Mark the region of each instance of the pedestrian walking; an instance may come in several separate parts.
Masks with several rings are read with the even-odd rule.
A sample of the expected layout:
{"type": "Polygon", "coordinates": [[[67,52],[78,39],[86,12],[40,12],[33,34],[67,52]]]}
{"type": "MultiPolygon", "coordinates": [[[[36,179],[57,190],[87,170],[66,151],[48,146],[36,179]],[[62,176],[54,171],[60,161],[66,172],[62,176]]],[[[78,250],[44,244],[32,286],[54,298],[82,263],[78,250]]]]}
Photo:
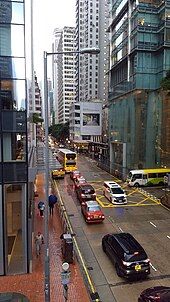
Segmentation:
{"type": "Polygon", "coordinates": [[[42,234],[40,233],[42,232],[38,232],[38,233],[35,238],[36,253],[37,258],[39,256],[41,252],[41,247],[43,243],[44,245],[44,238],[42,234]]]}
{"type": "Polygon", "coordinates": [[[53,215],[54,206],[57,202],[58,200],[56,195],[52,194],[49,196],[48,204],[49,204],[50,215],[53,215]]]}
{"type": "Polygon", "coordinates": [[[41,217],[44,217],[44,213],[45,205],[43,201],[41,201],[38,203],[38,207],[40,214],[41,217]]]}

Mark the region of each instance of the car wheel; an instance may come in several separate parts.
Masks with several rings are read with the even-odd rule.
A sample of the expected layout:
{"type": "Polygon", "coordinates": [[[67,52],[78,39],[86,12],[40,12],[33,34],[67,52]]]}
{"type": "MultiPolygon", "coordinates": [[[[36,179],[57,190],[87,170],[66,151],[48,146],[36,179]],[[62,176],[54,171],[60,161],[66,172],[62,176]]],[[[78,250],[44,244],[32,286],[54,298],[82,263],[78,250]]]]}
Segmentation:
{"type": "Polygon", "coordinates": [[[120,277],[122,277],[122,275],[119,267],[117,263],[115,265],[117,275],[120,277]]]}
{"type": "Polygon", "coordinates": [[[161,182],[160,181],[159,186],[164,186],[164,184],[165,183],[161,182]]]}
{"type": "Polygon", "coordinates": [[[103,191],[103,196],[105,196],[105,191],[103,191]]]}
{"type": "Polygon", "coordinates": [[[135,186],[137,189],[139,187],[139,183],[135,183],[134,187],[135,186]]]}
{"type": "Polygon", "coordinates": [[[102,241],[102,248],[105,253],[106,253],[106,248],[104,243],[102,241]]]}

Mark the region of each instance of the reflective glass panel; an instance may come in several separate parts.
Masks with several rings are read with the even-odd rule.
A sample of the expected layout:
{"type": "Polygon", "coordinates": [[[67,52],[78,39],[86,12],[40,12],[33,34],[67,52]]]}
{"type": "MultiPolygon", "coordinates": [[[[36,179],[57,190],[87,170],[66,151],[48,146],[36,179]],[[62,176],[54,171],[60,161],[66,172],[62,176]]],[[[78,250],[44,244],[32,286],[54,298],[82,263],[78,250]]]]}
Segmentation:
{"type": "Polygon", "coordinates": [[[2,211],[2,187],[0,184],[0,275],[3,275],[4,273],[4,268],[3,261],[4,263],[3,256],[3,226],[2,211]]]}
{"type": "Polygon", "coordinates": [[[23,58],[18,58],[4,57],[0,57],[0,65],[1,75],[1,79],[4,78],[11,79],[9,78],[20,79],[25,79],[25,59],[23,58]]]}
{"type": "Polygon", "coordinates": [[[1,134],[0,137],[0,163],[2,161],[1,156],[1,134]]]}
{"type": "MultiPolygon", "coordinates": [[[[23,3],[19,3],[8,1],[0,1],[0,22],[5,23],[12,23],[23,24],[24,22],[24,18],[23,3]]],[[[16,1],[20,2],[18,0],[16,1]]]]}
{"type": "Polygon", "coordinates": [[[21,273],[25,272],[26,262],[25,250],[26,246],[26,211],[25,207],[26,201],[26,185],[17,183],[19,184],[6,184],[4,187],[4,200],[5,210],[6,232],[5,240],[6,244],[6,259],[7,273],[10,274],[21,273]]]}
{"type": "Polygon", "coordinates": [[[26,159],[26,135],[22,133],[4,133],[3,136],[3,161],[25,161],[26,159]]]}
{"type": "Polygon", "coordinates": [[[27,182],[28,180],[28,174],[27,172],[28,168],[26,163],[24,162],[15,161],[13,162],[4,162],[3,167],[3,181],[4,183],[15,182],[27,182]]]}
{"type": "Polygon", "coordinates": [[[4,80],[0,81],[0,96],[1,102],[0,106],[2,109],[3,110],[13,110],[22,111],[26,109],[26,103],[25,101],[26,97],[25,86],[26,88],[25,80],[4,80]]]}
{"type": "Polygon", "coordinates": [[[22,25],[15,25],[5,24],[1,24],[0,27],[0,55],[5,56],[9,56],[24,57],[24,26],[22,25]],[[19,44],[17,41],[19,38],[19,44]]]}
{"type": "Polygon", "coordinates": [[[24,111],[5,111],[7,112],[2,112],[2,130],[6,132],[26,132],[26,112],[24,111]]]}

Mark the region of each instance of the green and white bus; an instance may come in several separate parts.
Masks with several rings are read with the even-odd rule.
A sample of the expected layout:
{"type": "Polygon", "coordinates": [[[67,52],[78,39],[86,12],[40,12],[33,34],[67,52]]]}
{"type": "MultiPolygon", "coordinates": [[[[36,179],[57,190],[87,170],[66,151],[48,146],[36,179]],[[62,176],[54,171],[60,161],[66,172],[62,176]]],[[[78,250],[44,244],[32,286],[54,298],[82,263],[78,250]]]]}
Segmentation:
{"type": "Polygon", "coordinates": [[[170,173],[170,168],[154,168],[156,169],[151,169],[135,170],[131,170],[128,175],[127,180],[128,185],[131,186],[139,187],[140,186],[154,186],[158,185],[163,186],[164,184],[164,176],[168,176],[168,173],[170,173]]]}

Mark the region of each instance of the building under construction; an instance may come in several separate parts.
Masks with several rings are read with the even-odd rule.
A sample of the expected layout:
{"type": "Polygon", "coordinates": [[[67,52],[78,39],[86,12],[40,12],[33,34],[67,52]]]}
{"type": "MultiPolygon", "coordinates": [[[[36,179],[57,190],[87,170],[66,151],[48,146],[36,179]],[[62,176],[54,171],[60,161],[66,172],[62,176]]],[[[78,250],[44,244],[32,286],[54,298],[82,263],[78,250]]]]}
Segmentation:
{"type": "Polygon", "coordinates": [[[109,107],[109,130],[110,152],[110,168],[111,172],[118,171],[124,178],[129,169],[151,167],[170,166],[170,96],[168,92],[161,89],[161,80],[165,77],[170,69],[170,0],[112,0],[110,7],[110,25],[108,29],[110,33],[110,63],[109,76],[110,80],[109,107]]]}

